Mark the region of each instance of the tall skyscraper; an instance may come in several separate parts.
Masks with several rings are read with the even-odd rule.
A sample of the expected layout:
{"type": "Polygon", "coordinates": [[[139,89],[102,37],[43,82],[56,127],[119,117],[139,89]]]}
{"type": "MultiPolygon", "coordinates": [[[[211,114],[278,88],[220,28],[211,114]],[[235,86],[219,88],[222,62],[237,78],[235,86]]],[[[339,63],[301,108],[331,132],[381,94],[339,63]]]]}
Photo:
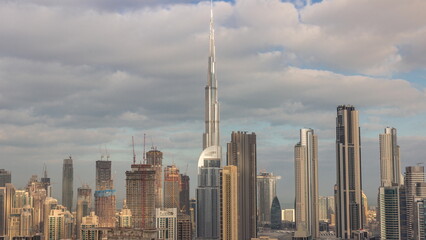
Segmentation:
{"type": "Polygon", "coordinates": [[[51,186],[50,179],[47,174],[47,167],[45,164],[43,167],[43,177],[41,178],[41,182],[43,186],[46,191],[46,194],[49,198],[51,195],[51,186]]]}
{"type": "Polygon", "coordinates": [[[173,165],[165,167],[164,172],[164,207],[167,208],[175,208],[179,209],[180,205],[180,189],[181,181],[180,177],[179,170],[175,165],[173,165]]]}
{"type": "Polygon", "coordinates": [[[132,215],[132,228],[155,229],[155,171],[152,167],[152,165],[144,164],[131,164],[131,171],[126,171],[126,202],[128,207],[131,211],[132,215]]]}
{"type": "Polygon", "coordinates": [[[162,208],[163,206],[163,180],[162,167],[163,153],[155,148],[157,147],[152,147],[151,150],[146,153],[146,156],[147,164],[152,165],[156,172],[156,178],[155,182],[156,188],[155,186],[156,204],[156,208],[162,208]]]}
{"type": "Polygon", "coordinates": [[[221,163],[221,147],[219,141],[219,106],[217,90],[217,81],[215,73],[215,47],[213,17],[213,9],[211,5],[210,34],[210,42],[209,40],[210,53],[208,59],[208,75],[207,84],[205,88],[205,131],[203,135],[203,150],[199,158],[198,165],[198,186],[196,191],[197,205],[196,216],[197,239],[220,239],[220,218],[219,199],[220,183],[219,174],[221,163]]]}
{"type": "Polygon", "coordinates": [[[14,186],[10,183],[6,183],[4,187],[0,187],[0,236],[7,236],[9,231],[8,229],[10,220],[9,217],[12,211],[14,198],[15,194],[15,190],[14,186]]]}
{"type": "Polygon", "coordinates": [[[361,160],[361,147],[360,132],[358,112],[352,105],[342,105],[337,107],[336,130],[336,169],[337,175],[335,193],[336,215],[336,236],[342,238],[350,238],[352,231],[363,228],[363,220],[362,191],[361,160]]]}
{"type": "Polygon", "coordinates": [[[238,203],[239,225],[238,233],[239,235],[239,240],[249,240],[257,237],[257,178],[256,180],[257,172],[256,133],[247,134],[246,132],[232,132],[231,137],[231,142],[227,144],[227,165],[232,165],[237,166],[238,178],[238,197],[239,195],[238,203]]]}
{"type": "Polygon", "coordinates": [[[180,174],[180,180],[181,178],[180,187],[180,198],[179,196],[180,204],[180,210],[189,215],[190,213],[190,204],[189,200],[190,192],[190,178],[188,175],[184,174],[180,174]]]}
{"type": "Polygon", "coordinates": [[[92,189],[86,184],[77,189],[77,199],[76,218],[76,222],[77,226],[76,227],[78,239],[81,239],[81,234],[80,229],[83,217],[90,215],[92,202],[92,189]]]}
{"type": "Polygon", "coordinates": [[[221,208],[221,240],[238,240],[238,208],[235,206],[238,206],[238,176],[237,167],[232,165],[223,167],[221,171],[221,193],[220,198],[221,208]]]}
{"type": "Polygon", "coordinates": [[[107,227],[111,228],[115,227],[115,221],[116,199],[114,186],[112,177],[111,172],[111,168],[112,162],[108,160],[108,156],[106,161],[102,160],[96,161],[96,190],[94,195],[95,197],[95,214],[98,218],[98,227],[107,227]]]}
{"type": "Polygon", "coordinates": [[[294,151],[295,157],[295,201],[296,230],[295,237],[302,238],[311,237],[315,239],[319,237],[319,227],[318,188],[318,141],[313,129],[300,129],[300,142],[296,144],[294,151]]]}
{"type": "Polygon", "coordinates": [[[257,192],[258,200],[257,198],[258,208],[258,223],[261,225],[270,224],[270,211],[273,199],[276,195],[276,184],[277,180],[281,178],[280,176],[274,176],[273,173],[265,172],[261,172],[257,177],[257,188],[258,186],[257,192]]]}
{"type": "Polygon", "coordinates": [[[414,231],[413,226],[415,221],[414,212],[414,200],[416,196],[416,184],[419,183],[425,182],[425,175],[424,166],[406,166],[405,179],[406,197],[407,225],[407,229],[408,239],[414,239],[414,231]]]}
{"type": "MultiPolygon", "coordinates": [[[[414,214],[413,235],[416,240],[426,239],[426,195],[423,195],[423,197],[416,197],[414,200],[413,209],[414,214]]],[[[424,185],[423,187],[426,189],[426,183],[420,183],[424,185]]]]}
{"type": "Polygon", "coordinates": [[[62,191],[62,205],[66,207],[68,211],[72,212],[73,200],[73,161],[70,155],[69,159],[65,159],[63,160],[62,191]]]}
{"type": "Polygon", "coordinates": [[[0,169],[0,187],[5,187],[6,182],[7,183],[11,183],[11,174],[10,172],[5,170],[6,169],[0,169]]]}
{"type": "Polygon", "coordinates": [[[380,231],[380,235],[382,239],[401,239],[401,227],[400,214],[401,214],[399,202],[400,198],[399,193],[399,186],[389,186],[385,187],[379,187],[379,211],[380,231]]]}
{"type": "Polygon", "coordinates": [[[391,186],[396,184],[399,185],[401,184],[400,175],[401,177],[399,147],[397,144],[397,129],[388,127],[384,129],[384,134],[379,134],[380,146],[380,158],[381,180],[381,186],[391,186]]]}

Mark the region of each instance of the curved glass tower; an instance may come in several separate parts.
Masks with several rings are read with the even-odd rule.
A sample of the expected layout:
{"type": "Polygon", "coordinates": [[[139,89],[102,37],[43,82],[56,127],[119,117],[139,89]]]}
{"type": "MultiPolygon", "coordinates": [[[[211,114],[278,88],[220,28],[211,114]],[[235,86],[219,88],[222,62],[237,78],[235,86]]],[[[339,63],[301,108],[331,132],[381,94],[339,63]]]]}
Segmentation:
{"type": "Polygon", "coordinates": [[[199,158],[198,167],[198,187],[196,191],[197,203],[197,239],[220,239],[220,217],[219,213],[220,207],[220,176],[221,154],[221,149],[219,141],[219,107],[217,91],[217,82],[215,74],[215,49],[214,36],[213,15],[212,4],[211,6],[210,33],[208,65],[208,75],[207,84],[205,88],[205,131],[203,135],[203,150],[199,158]]]}

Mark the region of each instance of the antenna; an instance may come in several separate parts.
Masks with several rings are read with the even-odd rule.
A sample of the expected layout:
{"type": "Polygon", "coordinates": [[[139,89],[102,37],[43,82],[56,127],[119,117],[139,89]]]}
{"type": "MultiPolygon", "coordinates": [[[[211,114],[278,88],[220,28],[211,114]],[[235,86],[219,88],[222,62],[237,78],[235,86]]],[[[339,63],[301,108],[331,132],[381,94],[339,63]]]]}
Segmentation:
{"type": "Polygon", "coordinates": [[[105,147],[104,145],[105,149],[106,157],[107,161],[109,161],[110,156],[107,149],[106,145],[105,143],[105,147]]]}
{"type": "Polygon", "coordinates": [[[143,163],[146,164],[146,135],[144,132],[144,138],[143,153],[143,163]]]}
{"type": "Polygon", "coordinates": [[[187,175],[188,165],[188,163],[187,163],[184,175],[187,175]]]}
{"type": "Polygon", "coordinates": [[[136,157],[134,145],[134,136],[132,136],[132,140],[133,154],[133,164],[136,164],[136,157]]]}
{"type": "Polygon", "coordinates": [[[47,178],[47,167],[45,163],[43,163],[43,166],[44,178],[47,178]]]}

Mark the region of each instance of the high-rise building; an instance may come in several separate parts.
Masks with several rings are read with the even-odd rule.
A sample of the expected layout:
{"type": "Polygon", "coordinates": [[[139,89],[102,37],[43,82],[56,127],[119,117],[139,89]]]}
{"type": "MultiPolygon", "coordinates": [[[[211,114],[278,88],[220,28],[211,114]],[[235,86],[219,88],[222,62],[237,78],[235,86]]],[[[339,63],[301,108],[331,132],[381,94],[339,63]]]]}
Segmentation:
{"type": "Polygon", "coordinates": [[[363,229],[363,222],[362,189],[361,162],[361,147],[360,132],[358,112],[352,105],[342,105],[337,107],[336,130],[336,166],[337,176],[335,189],[336,219],[336,236],[342,238],[350,238],[353,230],[363,229]]]}
{"type": "Polygon", "coordinates": [[[119,219],[119,227],[122,228],[131,228],[132,224],[131,218],[132,220],[132,215],[131,211],[127,206],[126,200],[124,200],[123,207],[119,214],[118,221],[119,219]]]}
{"type": "Polygon", "coordinates": [[[237,167],[232,165],[222,167],[224,168],[221,171],[221,189],[220,200],[221,208],[221,240],[238,240],[238,208],[235,206],[238,206],[238,176],[237,167]]]}
{"type": "Polygon", "coordinates": [[[74,220],[72,214],[68,211],[66,207],[59,205],[56,208],[51,210],[48,216],[47,229],[49,230],[45,233],[46,239],[51,240],[72,239],[74,233],[73,228],[74,230],[74,220]]]}
{"type": "Polygon", "coordinates": [[[156,178],[155,182],[156,188],[155,187],[156,203],[156,208],[162,208],[163,206],[163,180],[162,167],[163,153],[155,148],[157,147],[152,147],[151,150],[146,153],[146,157],[147,163],[148,164],[152,165],[156,172],[156,178]]]}
{"type": "Polygon", "coordinates": [[[96,161],[96,190],[94,195],[95,197],[95,214],[98,218],[98,226],[111,228],[115,227],[115,220],[116,200],[115,191],[112,177],[111,172],[111,168],[112,162],[108,160],[108,156],[106,161],[102,160],[96,161]]]}
{"type": "Polygon", "coordinates": [[[192,240],[192,227],[191,216],[186,214],[182,212],[178,212],[177,219],[177,239],[180,240],[192,240]]]}
{"type": "Polygon", "coordinates": [[[49,197],[51,197],[51,186],[50,179],[47,174],[47,167],[48,166],[44,165],[43,170],[43,177],[41,178],[41,182],[43,186],[46,191],[46,195],[49,197]]]}
{"type": "Polygon", "coordinates": [[[95,212],[92,211],[86,216],[82,218],[82,222],[80,227],[81,229],[79,234],[80,238],[78,239],[87,240],[94,240],[99,239],[99,230],[95,228],[97,228],[99,224],[99,220],[97,216],[96,217],[95,212]]]}
{"type": "Polygon", "coordinates": [[[232,165],[237,166],[238,178],[238,197],[239,195],[238,203],[239,225],[238,230],[239,240],[248,240],[257,237],[257,186],[256,182],[257,168],[256,139],[255,133],[248,134],[245,132],[232,132],[231,137],[231,142],[227,144],[227,165],[232,165]]]}
{"type": "Polygon", "coordinates": [[[213,19],[213,9],[211,6],[210,31],[210,37],[209,41],[210,53],[208,59],[208,75],[207,84],[205,88],[205,131],[203,135],[203,150],[199,158],[198,165],[198,186],[196,192],[197,203],[196,216],[197,239],[220,239],[220,219],[219,196],[220,198],[219,174],[221,163],[221,147],[219,141],[219,107],[217,85],[217,81],[215,73],[215,45],[213,19]]]}
{"type": "Polygon", "coordinates": [[[126,202],[128,207],[131,211],[132,215],[132,228],[155,229],[155,171],[152,167],[152,165],[144,164],[131,164],[131,171],[126,171],[126,202]]]}
{"type": "Polygon", "coordinates": [[[400,201],[399,190],[399,186],[389,186],[385,187],[379,187],[379,205],[380,235],[382,239],[401,239],[401,229],[399,199],[400,201]]]}
{"type": "Polygon", "coordinates": [[[282,221],[281,223],[282,215],[281,217],[282,212],[280,203],[277,197],[274,197],[271,208],[271,229],[281,229],[282,221]]]}
{"type": "Polygon", "coordinates": [[[381,182],[381,186],[389,186],[398,185],[402,184],[401,180],[400,159],[400,148],[397,144],[397,129],[388,127],[384,129],[384,134],[379,134],[380,146],[380,156],[381,182]]]}
{"type": "Polygon", "coordinates": [[[277,180],[281,178],[280,176],[274,176],[273,173],[265,172],[261,172],[257,177],[257,184],[258,190],[257,188],[258,218],[258,223],[261,225],[270,224],[270,211],[273,199],[276,195],[276,184],[277,180]]]}
{"type": "Polygon", "coordinates": [[[10,172],[5,170],[6,169],[0,169],[0,187],[5,187],[6,182],[7,183],[11,183],[11,174],[10,172]]]}
{"type": "Polygon", "coordinates": [[[304,237],[311,237],[315,239],[319,237],[319,222],[318,193],[318,141],[313,129],[300,129],[300,142],[296,144],[294,152],[295,156],[295,205],[296,227],[296,231],[295,235],[299,238],[304,237]]]}
{"type": "Polygon", "coordinates": [[[14,186],[10,183],[6,183],[4,187],[0,187],[0,236],[8,236],[9,231],[8,230],[10,222],[10,221],[9,217],[12,211],[14,198],[15,194],[15,190],[14,186]]]}
{"type": "MultiPolygon", "coordinates": [[[[426,239],[426,196],[424,197],[416,197],[414,200],[413,208],[414,216],[413,231],[413,235],[414,239],[419,240],[426,239]]],[[[422,183],[425,184],[424,188],[425,187],[426,188],[426,183],[422,183]]]]}
{"type": "Polygon", "coordinates": [[[167,208],[177,208],[177,210],[180,206],[180,192],[181,180],[179,172],[179,170],[175,165],[171,165],[164,168],[164,207],[167,208]]]}
{"type": "Polygon", "coordinates": [[[43,224],[44,230],[43,229],[44,236],[44,240],[49,240],[49,226],[48,221],[49,223],[49,217],[51,210],[56,209],[58,205],[58,200],[51,197],[47,197],[44,202],[43,214],[43,218],[44,226],[43,224]]]}
{"type": "Polygon", "coordinates": [[[77,235],[78,239],[81,239],[81,233],[80,229],[83,217],[90,215],[92,202],[92,189],[86,184],[82,185],[84,186],[78,188],[77,191],[77,198],[76,219],[76,225],[77,235]]]}
{"type": "Polygon", "coordinates": [[[180,180],[181,178],[180,187],[180,198],[179,196],[180,204],[180,211],[183,211],[184,213],[189,215],[190,213],[190,204],[189,200],[190,192],[190,178],[188,175],[184,174],[180,174],[180,180]]]}
{"type": "Polygon", "coordinates": [[[70,155],[69,159],[64,159],[63,161],[63,165],[62,186],[62,205],[66,207],[71,212],[72,212],[73,200],[73,161],[70,155]]]}
{"type": "Polygon", "coordinates": [[[177,208],[167,208],[159,209],[161,208],[156,208],[156,227],[158,230],[158,239],[171,240],[176,240],[177,238],[177,208]]]}
{"type": "Polygon", "coordinates": [[[415,219],[414,216],[414,200],[416,196],[416,184],[419,183],[425,182],[425,177],[424,166],[416,166],[410,166],[406,167],[405,178],[406,200],[407,222],[407,234],[408,239],[414,239],[414,232],[413,227],[415,219]]]}

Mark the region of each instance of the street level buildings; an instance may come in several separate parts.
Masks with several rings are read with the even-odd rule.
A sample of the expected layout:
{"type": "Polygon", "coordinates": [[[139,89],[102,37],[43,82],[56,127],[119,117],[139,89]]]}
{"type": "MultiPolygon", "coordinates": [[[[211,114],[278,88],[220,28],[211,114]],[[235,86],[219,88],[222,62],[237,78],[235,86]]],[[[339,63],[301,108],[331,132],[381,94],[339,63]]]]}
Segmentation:
{"type": "Polygon", "coordinates": [[[224,168],[221,171],[221,193],[220,197],[221,211],[221,240],[238,240],[238,180],[238,176],[237,167],[232,165],[222,167],[224,168]]]}
{"type": "Polygon", "coordinates": [[[348,105],[342,105],[337,107],[336,127],[336,172],[337,172],[335,189],[336,219],[336,237],[347,239],[352,236],[352,231],[363,228],[363,218],[364,210],[362,204],[362,185],[361,162],[361,146],[359,120],[359,114],[355,107],[348,105]]]}

